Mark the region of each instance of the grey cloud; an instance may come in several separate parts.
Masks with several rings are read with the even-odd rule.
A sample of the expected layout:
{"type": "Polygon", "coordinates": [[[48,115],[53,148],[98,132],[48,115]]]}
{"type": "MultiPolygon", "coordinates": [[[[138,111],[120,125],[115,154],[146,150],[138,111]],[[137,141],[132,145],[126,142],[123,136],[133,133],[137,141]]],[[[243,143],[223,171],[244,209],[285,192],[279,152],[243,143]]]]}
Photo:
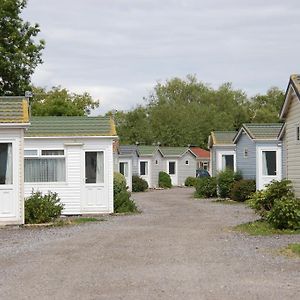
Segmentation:
{"type": "Polygon", "coordinates": [[[79,91],[87,90],[94,96],[102,100],[101,113],[111,108],[128,109],[138,103],[142,103],[142,97],[148,95],[150,87],[155,85],[156,81],[176,76],[184,77],[188,74],[197,74],[198,79],[216,86],[224,82],[231,81],[236,88],[241,88],[251,95],[259,92],[263,93],[271,86],[276,85],[285,89],[289,74],[297,72],[294,54],[299,52],[300,40],[296,38],[300,28],[300,1],[216,0],[206,1],[188,0],[184,1],[168,0],[85,0],[55,0],[49,1],[29,0],[28,7],[24,13],[24,17],[32,22],[38,22],[41,27],[41,35],[47,43],[43,58],[45,62],[37,71],[33,79],[34,83],[45,86],[60,85],[79,91]]]}

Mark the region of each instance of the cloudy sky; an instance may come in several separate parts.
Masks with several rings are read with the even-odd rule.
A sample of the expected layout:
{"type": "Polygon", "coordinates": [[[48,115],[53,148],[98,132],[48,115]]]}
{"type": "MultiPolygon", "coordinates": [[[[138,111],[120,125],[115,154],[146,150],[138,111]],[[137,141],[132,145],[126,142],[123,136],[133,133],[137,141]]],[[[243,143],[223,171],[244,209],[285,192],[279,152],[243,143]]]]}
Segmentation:
{"type": "Polygon", "coordinates": [[[285,90],[290,74],[300,72],[299,60],[300,46],[300,0],[176,0],[54,0],[48,1],[28,0],[28,5],[22,14],[25,20],[39,23],[41,28],[40,38],[46,39],[46,47],[43,54],[44,64],[37,69],[33,79],[34,84],[50,88],[58,84],[75,92],[87,91],[94,97],[100,100],[101,108],[96,112],[102,114],[111,109],[129,109],[143,102],[143,97],[148,95],[158,81],[162,82],[175,76],[185,78],[187,74],[195,74],[198,79],[215,87],[224,82],[232,82],[234,87],[243,89],[250,95],[266,92],[269,87],[278,86],[285,90]]]}

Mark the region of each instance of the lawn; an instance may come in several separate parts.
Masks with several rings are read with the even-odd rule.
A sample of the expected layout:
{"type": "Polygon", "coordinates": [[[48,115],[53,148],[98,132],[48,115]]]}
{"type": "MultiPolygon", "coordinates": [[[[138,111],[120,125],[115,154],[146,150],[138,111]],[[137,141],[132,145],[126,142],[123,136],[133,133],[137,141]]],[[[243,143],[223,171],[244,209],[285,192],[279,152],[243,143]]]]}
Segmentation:
{"type": "Polygon", "coordinates": [[[260,235],[266,236],[267,235],[273,235],[280,234],[278,235],[285,234],[300,234],[300,229],[296,230],[292,230],[286,229],[282,230],[273,228],[270,224],[265,221],[260,220],[256,220],[258,221],[250,222],[238,225],[233,228],[234,230],[242,233],[246,233],[253,236],[260,235]]]}
{"type": "Polygon", "coordinates": [[[299,257],[300,259],[300,244],[298,243],[293,243],[295,244],[290,244],[286,247],[280,250],[280,253],[287,256],[292,257],[299,257]]]}

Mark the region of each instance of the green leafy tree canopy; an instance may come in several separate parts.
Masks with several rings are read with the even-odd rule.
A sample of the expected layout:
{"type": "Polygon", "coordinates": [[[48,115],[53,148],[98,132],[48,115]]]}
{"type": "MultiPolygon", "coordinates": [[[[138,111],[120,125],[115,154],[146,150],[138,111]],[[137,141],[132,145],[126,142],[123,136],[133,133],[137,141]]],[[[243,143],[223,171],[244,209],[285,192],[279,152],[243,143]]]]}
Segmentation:
{"type": "Polygon", "coordinates": [[[48,91],[45,88],[35,87],[33,89],[33,98],[31,102],[31,111],[33,116],[80,116],[89,115],[91,111],[99,106],[99,101],[93,100],[89,93],[86,92],[82,94],[70,93],[67,89],[59,87],[54,87],[48,91]]]}
{"type": "Polygon", "coordinates": [[[40,30],[39,25],[37,24],[32,25],[28,22],[24,22],[20,15],[22,11],[27,5],[27,0],[1,0],[0,3],[0,95],[24,95],[25,90],[30,90],[30,78],[38,64],[42,63],[41,54],[45,44],[44,40],[34,41],[40,30]]]}

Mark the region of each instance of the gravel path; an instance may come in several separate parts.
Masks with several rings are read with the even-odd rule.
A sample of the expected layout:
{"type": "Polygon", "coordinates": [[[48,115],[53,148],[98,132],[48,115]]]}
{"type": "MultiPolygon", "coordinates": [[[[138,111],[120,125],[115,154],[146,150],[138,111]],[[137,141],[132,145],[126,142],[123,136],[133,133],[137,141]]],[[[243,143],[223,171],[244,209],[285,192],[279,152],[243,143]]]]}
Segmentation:
{"type": "Polygon", "coordinates": [[[82,225],[59,228],[29,229],[0,229],[0,299],[173,299],[300,299],[300,260],[273,254],[273,250],[293,242],[300,242],[300,236],[251,237],[231,231],[229,227],[256,218],[251,211],[242,205],[226,205],[205,200],[192,200],[192,189],[184,188],[177,189],[136,194],[134,196],[143,213],[139,215],[108,217],[106,222],[92,223],[82,225]]]}

